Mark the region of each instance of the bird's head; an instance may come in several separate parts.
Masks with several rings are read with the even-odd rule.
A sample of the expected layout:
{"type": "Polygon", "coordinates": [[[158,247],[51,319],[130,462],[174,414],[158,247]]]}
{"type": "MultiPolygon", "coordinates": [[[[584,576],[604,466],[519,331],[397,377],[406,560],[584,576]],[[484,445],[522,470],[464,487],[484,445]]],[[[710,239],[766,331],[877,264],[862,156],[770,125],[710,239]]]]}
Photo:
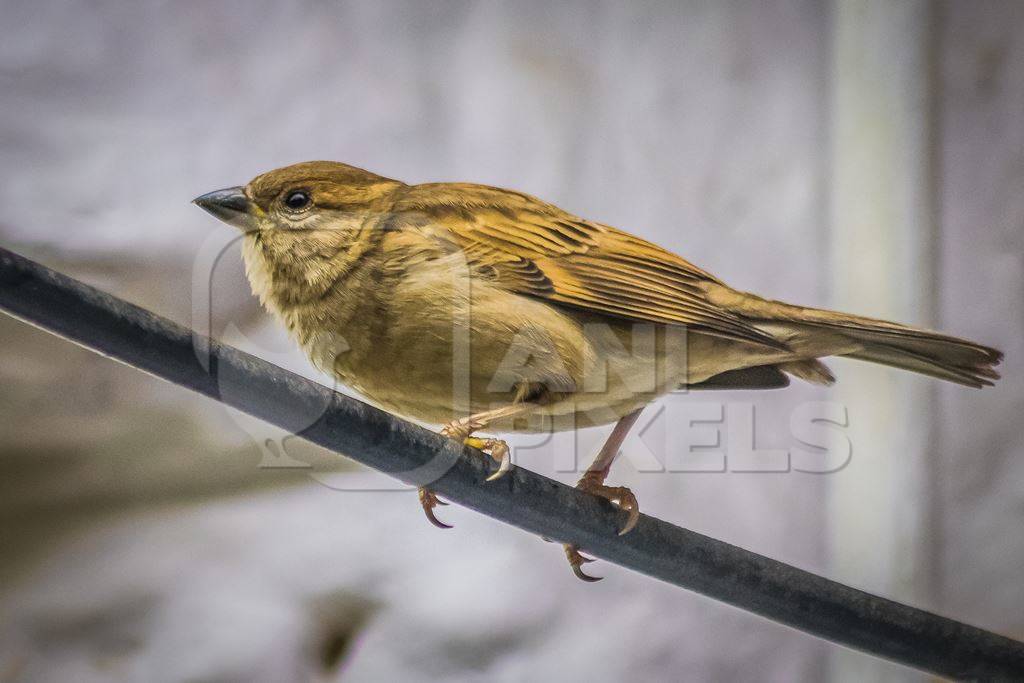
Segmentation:
{"type": "Polygon", "coordinates": [[[314,161],[300,163],[267,172],[256,177],[243,187],[233,187],[208,193],[194,199],[194,203],[219,219],[246,232],[277,230],[297,231],[343,229],[362,222],[370,212],[377,210],[393,191],[404,184],[346,164],[326,161],[314,161]]]}

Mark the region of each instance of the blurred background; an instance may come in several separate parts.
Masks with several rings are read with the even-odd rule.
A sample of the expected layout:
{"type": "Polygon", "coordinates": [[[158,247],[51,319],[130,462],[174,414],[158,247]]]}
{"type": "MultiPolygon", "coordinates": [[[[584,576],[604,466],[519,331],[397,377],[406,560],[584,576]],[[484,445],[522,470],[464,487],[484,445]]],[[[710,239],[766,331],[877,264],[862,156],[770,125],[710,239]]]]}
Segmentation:
{"type": "MultiPolygon", "coordinates": [[[[1004,349],[1003,381],[980,392],[847,361],[831,362],[840,380],[834,392],[797,383],[782,393],[671,397],[668,401],[752,404],[757,448],[791,449],[790,415],[808,401],[833,401],[845,408],[852,454],[845,466],[832,473],[655,472],[629,452],[670,459],[678,448],[656,425],[632,437],[610,480],[634,488],[646,512],[841,581],[1018,638],[1024,638],[1024,429],[1024,3],[1017,0],[738,0],[727,2],[308,2],[3,0],[0,28],[0,244],[323,382],[252,300],[230,230],[188,203],[197,195],[303,159],[335,159],[409,182],[473,181],[515,188],[661,243],[740,288],[779,298],[936,327],[1004,349]]],[[[0,315],[0,681],[577,680],[917,681],[925,677],[606,564],[587,566],[606,580],[590,586],[573,578],[558,547],[455,506],[440,511],[456,529],[442,533],[426,523],[412,491],[205,400],[0,315]]],[[[551,442],[515,441],[519,464],[569,482],[561,437],[551,442]]],[[[594,453],[608,429],[579,434],[580,453],[594,453]]]]}

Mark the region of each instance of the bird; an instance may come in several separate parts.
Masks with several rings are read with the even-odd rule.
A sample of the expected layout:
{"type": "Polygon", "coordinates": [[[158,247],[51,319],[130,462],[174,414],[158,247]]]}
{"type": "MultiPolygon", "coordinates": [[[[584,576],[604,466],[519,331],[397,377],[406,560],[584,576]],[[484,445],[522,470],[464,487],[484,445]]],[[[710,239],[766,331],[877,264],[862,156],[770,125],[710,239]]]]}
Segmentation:
{"type": "MultiPolygon", "coordinates": [[[[773,389],[788,386],[790,376],[825,386],[835,378],[821,359],[833,355],[877,363],[976,388],[993,385],[1003,353],[982,344],[893,322],[781,302],[736,289],[687,260],[637,235],[576,215],[526,193],[479,184],[448,182],[409,184],[339,162],[310,160],[260,174],[247,184],[206,193],[192,201],[202,209],[243,232],[242,254],[252,291],[319,370],[397,416],[441,426],[443,435],[477,448],[498,463],[490,482],[512,469],[510,449],[502,439],[477,437],[478,433],[561,430],[615,423],[610,435],[576,486],[610,502],[626,517],[618,533],[628,533],[640,518],[637,498],[627,487],[605,484],[624,439],[646,405],[677,388],[773,389]]],[[[573,574],[586,581],[598,580],[581,569],[590,559],[575,545],[563,546],[573,574]]],[[[446,529],[433,510],[444,502],[425,485],[419,488],[419,501],[429,521],[446,529]]]]}

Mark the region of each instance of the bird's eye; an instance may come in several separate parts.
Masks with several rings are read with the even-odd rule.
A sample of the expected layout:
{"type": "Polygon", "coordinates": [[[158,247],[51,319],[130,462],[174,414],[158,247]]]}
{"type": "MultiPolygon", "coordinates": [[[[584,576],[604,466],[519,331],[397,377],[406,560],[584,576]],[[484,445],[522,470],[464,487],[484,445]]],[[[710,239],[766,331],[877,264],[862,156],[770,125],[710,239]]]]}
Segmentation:
{"type": "Polygon", "coordinates": [[[284,204],[289,210],[297,211],[306,208],[309,204],[311,200],[309,194],[305,191],[300,190],[289,193],[284,200],[284,204]]]}

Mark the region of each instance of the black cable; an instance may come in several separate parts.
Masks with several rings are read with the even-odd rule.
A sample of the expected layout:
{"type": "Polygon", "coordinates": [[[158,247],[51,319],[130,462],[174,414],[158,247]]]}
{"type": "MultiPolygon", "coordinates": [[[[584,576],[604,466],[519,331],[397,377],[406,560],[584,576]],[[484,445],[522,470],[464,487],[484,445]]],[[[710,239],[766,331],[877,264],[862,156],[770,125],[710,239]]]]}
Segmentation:
{"type": "Polygon", "coordinates": [[[493,465],[468,448],[462,449],[443,437],[228,346],[196,336],[187,328],[0,248],[0,307],[18,318],[149,373],[191,389],[295,433],[315,443],[412,484],[429,483],[442,497],[554,541],[575,543],[597,557],[708,596],[837,643],[953,679],[1024,679],[1024,643],[870,594],[645,515],[632,532],[620,537],[616,533],[623,515],[596,497],[518,467],[497,482],[483,482],[493,465]]]}

